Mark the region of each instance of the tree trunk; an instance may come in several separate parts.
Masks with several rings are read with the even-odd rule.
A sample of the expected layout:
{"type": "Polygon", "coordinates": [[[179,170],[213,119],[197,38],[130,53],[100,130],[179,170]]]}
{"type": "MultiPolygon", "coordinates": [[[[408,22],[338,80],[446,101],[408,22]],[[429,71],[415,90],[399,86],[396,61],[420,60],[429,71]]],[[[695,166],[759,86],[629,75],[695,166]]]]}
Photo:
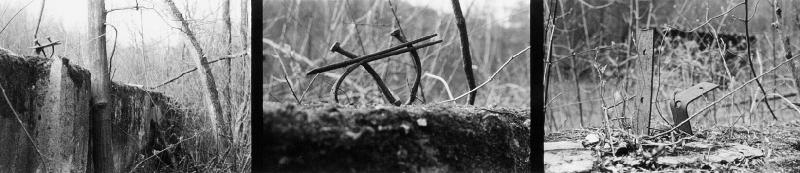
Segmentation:
{"type": "MultiPolygon", "coordinates": [[[[231,115],[231,111],[233,111],[233,106],[231,100],[231,90],[230,88],[232,80],[231,71],[231,58],[224,60],[226,77],[226,81],[224,82],[223,95],[224,100],[225,108],[224,114],[220,122],[223,124],[223,130],[230,131],[225,129],[232,129],[229,124],[231,115]]],[[[224,0],[222,7],[223,8],[222,12],[223,24],[224,22],[223,31],[226,49],[225,49],[226,55],[232,55],[232,33],[230,11],[230,0],[224,0]]]]}
{"type": "Polygon", "coordinates": [[[110,79],[108,71],[108,64],[106,58],[106,39],[105,35],[106,31],[105,24],[106,21],[104,0],[89,0],[88,5],[88,36],[87,40],[91,40],[87,47],[85,47],[84,52],[91,75],[92,111],[92,146],[91,150],[92,163],[96,172],[119,172],[118,164],[114,163],[113,154],[112,134],[111,123],[113,119],[112,113],[110,89],[110,79]]]}
{"type": "Polygon", "coordinates": [[[200,76],[201,81],[205,86],[206,91],[204,95],[204,99],[208,110],[209,124],[212,131],[213,138],[219,143],[218,133],[219,134],[218,118],[223,115],[221,109],[218,95],[214,78],[207,62],[206,56],[199,42],[190,28],[188,23],[176,6],[172,0],[164,0],[170,11],[179,23],[182,31],[192,44],[197,54],[197,58],[194,59],[198,69],[202,73],[200,76]]]}
{"type": "Polygon", "coordinates": [[[249,18],[250,14],[248,8],[246,7],[250,6],[250,5],[247,0],[241,0],[241,21],[240,34],[242,38],[242,49],[245,50],[248,48],[249,44],[250,38],[248,35],[249,29],[250,31],[249,22],[249,18]]]}
{"type": "MultiPolygon", "coordinates": [[[[466,21],[461,11],[460,4],[458,0],[451,0],[456,20],[457,27],[459,31],[460,35],[461,50],[466,78],[467,78],[469,89],[468,91],[470,91],[477,87],[476,86],[475,80],[472,69],[472,65],[468,35],[466,25],[466,21]]],[[[468,105],[474,105],[475,99],[477,95],[477,90],[469,94],[468,101],[468,105]]]]}
{"type": "MultiPolygon", "coordinates": [[[[241,0],[241,16],[240,33],[242,45],[241,49],[244,51],[248,50],[251,39],[249,35],[249,32],[251,28],[249,24],[250,21],[249,16],[251,15],[248,9],[250,5],[248,0],[241,0]]],[[[249,76],[251,71],[243,70],[242,81],[242,86],[252,86],[250,82],[249,76]]],[[[242,62],[243,65],[251,66],[251,61],[248,59],[243,57],[242,62]]],[[[250,96],[249,88],[245,88],[243,95],[250,96]]],[[[249,100],[249,98],[245,98],[241,101],[249,100]]],[[[253,52],[252,50],[248,52],[253,52]]],[[[242,56],[247,56],[246,54],[242,56]]]]}

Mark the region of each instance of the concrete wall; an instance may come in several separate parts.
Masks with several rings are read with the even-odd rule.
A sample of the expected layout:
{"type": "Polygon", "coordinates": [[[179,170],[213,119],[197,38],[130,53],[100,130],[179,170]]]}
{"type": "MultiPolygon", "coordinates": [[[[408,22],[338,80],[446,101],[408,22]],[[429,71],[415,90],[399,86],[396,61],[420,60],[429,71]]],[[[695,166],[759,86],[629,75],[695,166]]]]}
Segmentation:
{"type": "MultiPolygon", "coordinates": [[[[114,83],[112,86],[112,95],[114,99],[113,105],[114,109],[114,118],[113,127],[119,127],[115,131],[113,143],[118,150],[114,151],[114,159],[121,165],[115,166],[126,172],[132,169],[141,160],[152,155],[152,151],[157,150],[162,150],[169,144],[176,142],[181,129],[179,129],[182,118],[189,116],[187,112],[177,108],[174,102],[169,98],[160,93],[147,91],[137,87],[114,83]]],[[[164,153],[149,160],[136,168],[136,171],[147,172],[152,172],[151,168],[160,163],[168,163],[172,161],[171,152],[164,152],[164,153]]]]}
{"type": "MultiPolygon", "coordinates": [[[[11,107],[0,92],[0,149],[0,172],[82,172],[91,171],[90,135],[91,121],[91,113],[90,75],[87,70],[69,63],[66,59],[56,58],[51,60],[38,57],[22,57],[0,53],[0,83],[12,107],[11,107]],[[31,134],[29,139],[26,131],[31,134]]],[[[115,147],[114,156],[120,172],[127,172],[142,160],[152,155],[153,151],[163,149],[167,144],[176,142],[181,129],[182,118],[189,116],[187,112],[182,110],[169,98],[160,93],[148,91],[140,88],[114,83],[112,87],[114,117],[113,130],[115,134],[112,140],[115,147]]],[[[152,172],[153,166],[170,162],[171,152],[165,152],[137,166],[136,172],[152,172]]]]}
{"type": "Polygon", "coordinates": [[[68,61],[60,58],[50,60],[36,57],[23,57],[0,54],[0,83],[4,91],[0,96],[0,140],[0,172],[68,172],[73,171],[82,172],[86,170],[89,141],[90,109],[89,72],[79,67],[69,65],[68,61]]]}

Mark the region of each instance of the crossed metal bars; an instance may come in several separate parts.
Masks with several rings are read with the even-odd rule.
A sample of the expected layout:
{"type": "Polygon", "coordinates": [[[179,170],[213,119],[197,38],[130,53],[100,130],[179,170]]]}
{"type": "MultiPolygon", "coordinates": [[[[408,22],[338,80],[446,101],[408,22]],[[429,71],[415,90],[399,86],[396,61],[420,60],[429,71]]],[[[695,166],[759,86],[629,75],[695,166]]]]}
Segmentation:
{"type": "Polygon", "coordinates": [[[314,69],[307,73],[307,75],[311,75],[325,72],[345,67],[347,67],[346,71],[338,78],[331,91],[335,102],[338,102],[338,96],[337,92],[341,84],[349,73],[353,71],[359,66],[363,66],[365,69],[375,81],[384,97],[392,104],[397,106],[401,105],[401,101],[396,99],[375,70],[368,64],[369,62],[405,53],[410,53],[414,61],[416,72],[417,73],[414,84],[410,93],[409,99],[405,104],[411,104],[416,98],[416,93],[420,85],[421,71],[421,62],[418,54],[416,50],[443,42],[442,40],[439,40],[427,43],[420,44],[415,46],[414,44],[424,41],[437,36],[437,34],[429,35],[409,42],[398,29],[389,34],[402,43],[393,47],[374,53],[362,56],[356,55],[341,48],[339,42],[334,43],[330,49],[333,52],[337,52],[351,59],[314,69]]]}
{"type": "Polygon", "coordinates": [[[53,58],[52,57],[55,53],[55,46],[61,44],[61,41],[55,40],[57,41],[53,41],[50,37],[47,37],[46,39],[49,43],[42,45],[37,38],[34,41],[34,46],[27,48],[34,49],[34,53],[38,55],[42,55],[49,58],[53,58]],[[44,49],[48,47],[52,48],[51,49],[51,53],[49,57],[47,55],[44,49]]]}

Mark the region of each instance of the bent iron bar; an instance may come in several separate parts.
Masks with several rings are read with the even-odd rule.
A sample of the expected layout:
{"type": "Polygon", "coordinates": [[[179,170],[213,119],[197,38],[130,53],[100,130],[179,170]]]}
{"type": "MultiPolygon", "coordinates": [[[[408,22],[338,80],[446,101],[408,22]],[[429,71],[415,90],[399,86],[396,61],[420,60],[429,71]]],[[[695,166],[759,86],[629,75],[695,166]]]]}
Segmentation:
{"type": "MultiPolygon", "coordinates": [[[[386,56],[392,56],[388,54],[400,51],[405,50],[405,52],[399,52],[404,53],[415,49],[406,48],[408,49],[400,49],[407,46],[424,41],[437,36],[437,34],[431,34],[433,35],[426,36],[413,41],[401,44],[382,51],[367,55],[354,59],[348,60],[338,63],[333,64],[315,69],[307,73],[307,75],[311,75],[345,67],[352,64],[357,63],[362,60],[374,57],[380,57],[382,58],[386,56]]],[[[415,46],[416,49],[421,48],[426,46],[415,46]]]]}
{"type": "MultiPolygon", "coordinates": [[[[369,64],[365,63],[361,65],[364,67],[364,68],[371,76],[375,81],[383,95],[384,95],[389,102],[399,107],[400,103],[396,98],[395,98],[388,88],[383,82],[380,76],[369,64]]],[[[355,59],[359,57],[358,56],[345,50],[340,47],[340,43],[336,42],[330,49],[331,51],[336,52],[345,56],[351,59],[355,59]]],[[[338,99],[334,98],[336,99],[338,103],[338,99]]]]}
{"type": "Polygon", "coordinates": [[[370,62],[386,58],[392,56],[405,53],[430,46],[443,42],[442,40],[439,40],[428,43],[421,44],[410,48],[406,48],[386,53],[373,56],[368,55],[361,57],[357,59],[353,59],[338,63],[318,68],[311,71],[306,74],[308,75],[312,75],[314,74],[326,72],[340,68],[346,67],[350,65],[357,64],[362,64],[361,61],[370,62]]]}
{"type": "MultiPolygon", "coordinates": [[[[339,79],[338,78],[334,86],[331,91],[335,102],[338,102],[338,94],[337,92],[339,87],[349,73],[353,71],[359,66],[366,63],[377,60],[404,53],[414,50],[434,45],[443,42],[442,40],[432,42],[423,44],[413,47],[395,51],[373,57],[369,57],[349,66],[339,79]]],[[[392,103],[397,105],[399,102],[392,103]]]]}
{"type": "MultiPolygon", "coordinates": [[[[411,90],[410,93],[408,101],[406,103],[407,105],[411,105],[416,99],[416,94],[420,86],[420,82],[422,74],[421,60],[416,50],[414,50],[410,52],[411,57],[414,62],[416,74],[415,80],[411,90]]],[[[400,29],[397,29],[390,33],[390,35],[397,39],[399,42],[404,43],[408,42],[404,35],[400,29]]],[[[414,46],[409,44],[408,48],[412,48],[414,46]]]]}

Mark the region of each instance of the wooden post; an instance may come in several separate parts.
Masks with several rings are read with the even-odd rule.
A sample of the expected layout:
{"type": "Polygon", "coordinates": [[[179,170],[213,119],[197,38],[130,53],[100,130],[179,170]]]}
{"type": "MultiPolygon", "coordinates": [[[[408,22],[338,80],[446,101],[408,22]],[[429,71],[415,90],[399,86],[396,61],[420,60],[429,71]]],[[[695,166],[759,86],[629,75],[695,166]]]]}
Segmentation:
{"type": "Polygon", "coordinates": [[[106,32],[105,21],[106,23],[105,0],[88,0],[88,38],[89,42],[85,48],[83,55],[86,59],[91,75],[92,111],[92,140],[91,153],[93,169],[97,172],[120,172],[118,163],[114,163],[113,154],[112,132],[111,123],[113,120],[112,113],[110,89],[110,79],[106,54],[106,39],[105,34],[106,32]]]}
{"type": "Polygon", "coordinates": [[[652,94],[654,69],[656,58],[654,55],[654,46],[653,38],[656,31],[655,29],[641,29],[636,34],[636,40],[638,59],[636,61],[636,65],[634,75],[634,99],[632,100],[635,112],[633,115],[635,120],[634,129],[634,134],[641,135],[649,135],[650,122],[652,103],[652,94]]]}

